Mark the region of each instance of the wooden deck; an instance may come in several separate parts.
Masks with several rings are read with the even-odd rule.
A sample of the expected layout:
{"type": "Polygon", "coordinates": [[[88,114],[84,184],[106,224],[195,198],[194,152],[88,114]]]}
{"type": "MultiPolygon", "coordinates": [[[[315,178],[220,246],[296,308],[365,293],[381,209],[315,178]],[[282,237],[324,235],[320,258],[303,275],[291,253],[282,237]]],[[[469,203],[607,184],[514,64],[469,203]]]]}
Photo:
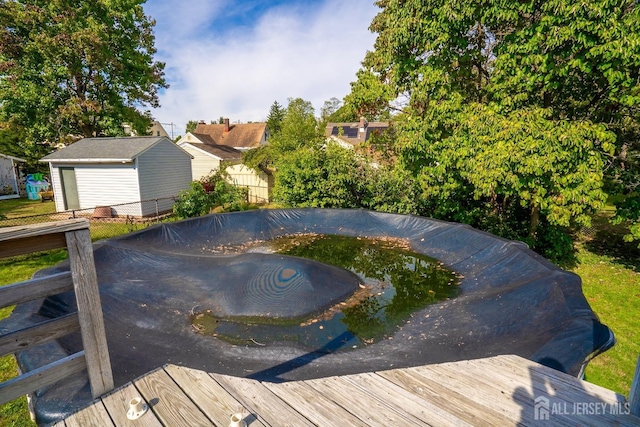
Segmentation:
{"type": "Polygon", "coordinates": [[[230,414],[240,412],[249,426],[421,426],[425,425],[488,426],[528,425],[583,426],[640,425],[640,418],[628,415],[624,397],[604,388],[585,382],[517,356],[506,355],[482,359],[378,372],[276,384],[203,372],[173,365],[166,365],[99,399],[96,403],[60,422],[55,426],[230,426],[230,414]],[[150,410],[136,421],[128,421],[129,400],[140,395],[150,406],[150,410]]]}

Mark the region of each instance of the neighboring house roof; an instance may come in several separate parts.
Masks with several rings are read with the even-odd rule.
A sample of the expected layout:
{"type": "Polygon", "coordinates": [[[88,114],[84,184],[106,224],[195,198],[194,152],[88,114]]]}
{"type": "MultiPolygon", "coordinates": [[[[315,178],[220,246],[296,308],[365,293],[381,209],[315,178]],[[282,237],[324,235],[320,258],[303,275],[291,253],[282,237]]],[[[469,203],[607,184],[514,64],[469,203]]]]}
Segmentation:
{"type": "MultiPolygon", "coordinates": [[[[122,162],[129,163],[152,147],[164,140],[171,142],[171,140],[163,136],[158,137],[148,136],[143,137],[125,137],[119,138],[109,137],[85,138],[75,142],[60,150],[43,157],[40,161],[55,163],[60,162],[83,163],[122,162]]],[[[192,156],[181,148],[177,147],[187,155],[192,156]]]]}
{"type": "Polygon", "coordinates": [[[196,133],[195,132],[191,134],[199,140],[197,141],[192,141],[197,143],[198,141],[204,144],[214,145],[213,146],[217,145],[215,141],[208,134],[196,133]]]}
{"type": "Polygon", "coordinates": [[[208,135],[196,134],[193,135],[203,142],[202,144],[188,144],[193,147],[204,151],[217,157],[222,160],[238,160],[242,159],[242,152],[232,147],[205,142],[211,140],[211,139],[208,135]]]}
{"type": "Polygon", "coordinates": [[[202,135],[207,135],[215,145],[223,145],[240,149],[246,149],[259,147],[264,135],[267,131],[267,123],[228,124],[228,122],[224,124],[212,124],[198,123],[193,134],[202,135]]]}
{"type": "Polygon", "coordinates": [[[1,154],[0,152],[0,157],[13,160],[19,162],[26,162],[27,160],[13,156],[9,155],[1,154]]]}
{"type": "Polygon", "coordinates": [[[389,122],[368,122],[363,118],[361,118],[360,122],[344,123],[328,123],[325,130],[325,136],[329,138],[337,138],[354,146],[370,139],[371,135],[376,133],[386,131],[389,127],[389,122]]]}

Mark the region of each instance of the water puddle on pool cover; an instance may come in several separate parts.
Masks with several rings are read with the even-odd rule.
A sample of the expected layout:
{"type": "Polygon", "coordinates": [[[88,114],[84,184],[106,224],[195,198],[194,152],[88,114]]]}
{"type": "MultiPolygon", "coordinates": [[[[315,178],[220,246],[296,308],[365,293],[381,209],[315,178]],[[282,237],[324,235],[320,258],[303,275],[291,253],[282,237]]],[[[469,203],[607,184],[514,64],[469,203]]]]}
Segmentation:
{"type": "Polygon", "coordinates": [[[202,334],[215,336],[228,342],[260,346],[276,342],[287,342],[301,344],[311,349],[331,352],[341,349],[351,349],[374,343],[391,335],[410,318],[411,313],[428,305],[457,296],[460,292],[458,277],[435,259],[411,251],[405,241],[398,239],[361,238],[331,235],[304,234],[288,236],[268,241],[258,242],[243,247],[241,251],[278,253],[306,258],[350,270],[361,278],[363,285],[350,298],[313,317],[302,319],[252,318],[216,318],[208,311],[193,314],[192,323],[194,328],[202,334]]]}

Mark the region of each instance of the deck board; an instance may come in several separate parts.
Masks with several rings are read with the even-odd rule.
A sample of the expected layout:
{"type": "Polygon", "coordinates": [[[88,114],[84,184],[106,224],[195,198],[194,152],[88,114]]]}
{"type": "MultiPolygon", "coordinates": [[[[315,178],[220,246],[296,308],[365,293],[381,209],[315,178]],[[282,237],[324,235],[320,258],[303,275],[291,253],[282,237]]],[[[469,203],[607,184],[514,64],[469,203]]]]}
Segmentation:
{"type": "MultiPolygon", "coordinates": [[[[250,415],[250,411],[241,403],[230,394],[217,382],[205,372],[190,369],[173,365],[168,365],[164,369],[183,390],[189,390],[189,396],[194,403],[217,425],[225,425],[229,424],[231,414],[238,413],[242,413],[246,416],[250,415]]],[[[251,425],[256,427],[265,426],[259,420],[255,420],[251,425]]]]}
{"type": "Polygon", "coordinates": [[[231,377],[218,374],[209,374],[219,383],[247,407],[252,414],[257,414],[258,418],[263,421],[266,425],[287,427],[308,426],[314,426],[314,424],[284,401],[263,384],[257,381],[244,378],[231,377]]]}
{"type": "Polygon", "coordinates": [[[114,425],[104,405],[100,400],[98,402],[90,406],[79,411],[76,416],[65,420],[66,427],[84,427],[92,425],[97,420],[102,420],[100,425],[105,427],[114,425]]]}
{"type": "Polygon", "coordinates": [[[421,397],[425,400],[429,400],[441,407],[447,407],[448,412],[460,419],[472,425],[498,425],[502,426],[513,424],[510,418],[496,412],[493,407],[487,406],[477,401],[479,390],[473,387],[461,392],[446,386],[444,378],[436,380],[419,375],[414,370],[393,370],[379,373],[385,378],[392,381],[416,395],[421,397]]]}
{"type": "MultiPolygon", "coordinates": [[[[110,393],[102,397],[102,401],[107,409],[112,418],[115,425],[123,427],[161,427],[162,423],[158,419],[152,411],[148,411],[144,416],[132,421],[127,418],[127,412],[129,409],[129,403],[133,398],[142,397],[140,393],[132,383],[129,384],[110,393]]],[[[147,400],[146,405],[150,404],[147,400]]]]}
{"type": "Polygon", "coordinates": [[[446,407],[439,406],[433,399],[426,400],[421,396],[415,394],[407,388],[404,388],[376,373],[367,373],[354,376],[350,376],[344,377],[346,381],[352,382],[355,387],[366,390],[370,394],[372,398],[385,401],[430,425],[440,426],[441,425],[451,425],[463,427],[473,426],[471,424],[462,420],[449,412],[446,407]]]}
{"type": "Polygon", "coordinates": [[[214,425],[163,369],[159,369],[134,381],[135,386],[140,392],[143,398],[151,404],[151,409],[162,423],[167,426],[210,426],[214,425]]]}
{"type": "MultiPolygon", "coordinates": [[[[487,371],[486,362],[481,361],[464,361],[464,367],[477,366],[476,370],[470,369],[478,378],[483,378],[487,381],[493,380],[504,389],[515,389],[520,396],[520,403],[530,401],[541,395],[547,397],[552,401],[611,405],[617,403],[621,408],[624,403],[623,397],[611,391],[584,381],[577,381],[564,375],[557,375],[558,371],[531,362],[525,369],[524,362],[506,364],[496,363],[493,367],[494,371],[487,371]],[[532,385],[529,389],[521,386],[522,378],[529,378],[528,384],[532,385]]],[[[556,424],[572,426],[578,423],[585,426],[596,425],[605,421],[614,426],[618,417],[611,414],[611,410],[607,408],[596,419],[590,414],[573,413],[568,416],[557,416],[553,418],[556,424]]],[[[533,422],[533,410],[522,411],[523,418],[533,422]]],[[[446,369],[450,375],[455,375],[456,371],[454,367],[438,367],[433,370],[446,369]]],[[[566,408],[574,412],[573,404],[566,408]]],[[[419,372],[426,372],[426,370],[419,368],[419,372]]],[[[488,387],[483,391],[488,391],[492,389],[488,387]]],[[[524,407],[520,406],[520,411],[524,407]]]]}
{"type": "Polygon", "coordinates": [[[438,383],[455,393],[462,393],[475,402],[485,408],[485,411],[496,412],[502,417],[509,419],[512,424],[521,418],[523,410],[527,404],[533,401],[531,390],[532,384],[511,383],[510,378],[506,377],[495,371],[489,371],[485,368],[475,368],[470,364],[465,364],[452,373],[450,366],[437,366],[432,370],[412,369],[411,372],[433,383],[438,383]],[[466,376],[460,376],[458,371],[462,368],[465,372],[466,376]],[[512,399],[505,399],[505,394],[510,395],[512,399]],[[500,405],[495,404],[500,401],[500,405]]]}
{"type": "MultiPolygon", "coordinates": [[[[542,422],[534,418],[534,401],[539,395],[549,399],[549,423],[561,426],[608,426],[613,425],[640,426],[640,418],[625,414],[611,414],[613,406],[626,402],[624,397],[604,388],[583,381],[517,356],[506,355],[482,359],[284,383],[270,383],[212,373],[171,365],[157,369],[104,396],[93,405],[56,424],[60,426],[102,425],[159,427],[164,426],[228,426],[231,413],[242,412],[249,427],[274,426],[426,426],[430,425],[479,426],[490,425],[513,426],[538,426],[542,422]],[[133,423],[127,419],[128,402],[135,397],[141,397],[150,404],[151,410],[133,423]],[[587,412],[600,405],[598,413],[572,413],[577,403],[587,412]],[[552,412],[556,403],[562,411],[552,412]]],[[[625,406],[615,406],[624,411],[625,406]]]]}
{"type": "Polygon", "coordinates": [[[319,394],[307,383],[301,381],[299,382],[289,382],[278,384],[265,383],[265,386],[293,407],[299,412],[316,425],[329,427],[336,426],[358,426],[363,427],[367,425],[366,423],[333,401],[328,399],[319,398],[319,394]]]}
{"type": "Polygon", "coordinates": [[[388,404],[382,400],[373,398],[369,392],[356,387],[350,387],[351,383],[340,377],[330,377],[307,382],[312,388],[322,394],[325,399],[329,399],[341,406],[370,426],[378,426],[383,427],[401,425],[429,426],[429,424],[394,405],[388,404]]]}

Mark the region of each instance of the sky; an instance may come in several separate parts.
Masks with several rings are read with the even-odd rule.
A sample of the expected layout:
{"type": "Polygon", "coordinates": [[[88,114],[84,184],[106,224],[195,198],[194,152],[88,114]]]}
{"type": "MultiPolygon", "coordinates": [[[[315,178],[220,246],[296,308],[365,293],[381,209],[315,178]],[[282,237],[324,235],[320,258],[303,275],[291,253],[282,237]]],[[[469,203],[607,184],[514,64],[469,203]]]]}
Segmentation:
{"type": "Polygon", "coordinates": [[[289,98],[302,98],[312,103],[318,116],[325,101],[335,97],[341,100],[347,94],[367,51],[372,50],[376,36],[367,29],[379,10],[371,0],[148,0],[144,5],[145,13],[156,20],[155,32],[156,60],[166,63],[165,78],[170,87],[162,90],[159,96],[161,107],[150,111],[171,136],[184,135],[186,123],[190,120],[218,121],[221,116],[229,118],[231,122],[266,121],[269,109],[275,100],[285,108],[289,98]]]}

